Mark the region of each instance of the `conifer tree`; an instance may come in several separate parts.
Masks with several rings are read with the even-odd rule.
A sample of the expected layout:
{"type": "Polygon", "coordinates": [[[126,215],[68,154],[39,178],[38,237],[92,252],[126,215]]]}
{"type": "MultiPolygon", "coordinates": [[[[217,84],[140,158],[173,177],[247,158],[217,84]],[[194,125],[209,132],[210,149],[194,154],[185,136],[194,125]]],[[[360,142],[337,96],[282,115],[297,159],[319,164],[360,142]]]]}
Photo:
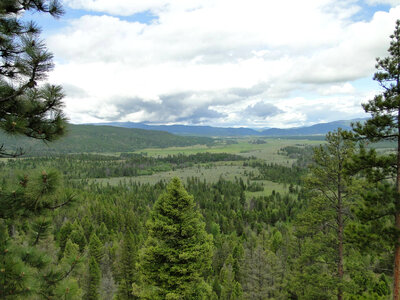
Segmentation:
{"type": "MultiPolygon", "coordinates": [[[[11,134],[18,134],[46,141],[52,141],[65,133],[65,118],[62,111],[62,100],[64,96],[61,87],[49,84],[38,85],[47,77],[47,73],[53,68],[52,55],[46,48],[45,44],[39,39],[40,29],[32,22],[24,21],[20,16],[27,11],[47,13],[58,18],[63,12],[59,0],[2,0],[0,4],[0,129],[11,134]]],[[[0,156],[17,156],[23,153],[21,149],[13,152],[7,151],[5,145],[0,145],[0,156]]]]}
{"type": "MultiPolygon", "coordinates": [[[[352,134],[339,128],[338,131],[330,132],[326,135],[327,144],[315,148],[313,158],[314,164],[311,168],[311,172],[305,180],[311,197],[308,208],[299,218],[297,225],[299,236],[311,237],[316,242],[310,245],[315,246],[315,250],[305,251],[305,255],[312,254],[316,262],[323,261],[328,270],[327,272],[324,267],[316,267],[325,275],[320,278],[326,277],[326,285],[330,284],[332,289],[336,289],[337,299],[342,300],[344,291],[343,288],[345,248],[345,228],[351,215],[350,210],[351,203],[354,201],[354,193],[350,187],[353,183],[347,173],[345,166],[354,153],[355,144],[352,140],[352,134]]],[[[314,260],[310,256],[309,260],[314,260]]]]}
{"type": "Polygon", "coordinates": [[[193,197],[188,194],[178,178],[173,178],[167,188],[167,192],[160,196],[153,207],[150,220],[148,224],[149,235],[144,248],[140,256],[141,268],[144,284],[140,292],[142,298],[147,299],[209,299],[211,289],[204,279],[205,273],[210,270],[212,250],[211,236],[207,234],[200,214],[196,209],[193,197]]]}
{"type": "Polygon", "coordinates": [[[137,282],[138,277],[138,271],[136,265],[138,258],[138,249],[137,245],[134,240],[133,234],[129,231],[125,233],[120,253],[120,257],[117,265],[118,281],[118,292],[117,299],[120,300],[137,299],[138,297],[133,294],[132,288],[133,284],[137,282]]]}
{"type": "Polygon", "coordinates": [[[63,254],[66,244],[73,229],[72,224],[68,221],[62,225],[60,230],[59,233],[58,238],[61,254],[63,254]]]}
{"type": "Polygon", "coordinates": [[[103,245],[100,240],[95,233],[92,233],[91,237],[90,235],[89,248],[89,253],[91,257],[95,258],[96,262],[99,264],[104,254],[103,251],[103,245]]]}
{"type": "Polygon", "coordinates": [[[83,228],[77,220],[76,219],[72,225],[72,230],[69,236],[69,237],[73,243],[78,244],[81,252],[83,252],[87,243],[87,241],[85,237],[83,228]]]}
{"type": "Polygon", "coordinates": [[[280,285],[281,275],[280,267],[275,254],[268,250],[264,249],[260,242],[253,248],[249,248],[245,250],[245,258],[243,262],[242,280],[243,294],[245,299],[252,299],[259,300],[275,298],[276,292],[280,285]]]}
{"type": "Polygon", "coordinates": [[[85,297],[85,299],[90,300],[98,300],[99,298],[100,277],[101,275],[99,266],[95,258],[90,256],[89,261],[89,266],[87,287],[87,291],[85,297]]]}
{"type": "Polygon", "coordinates": [[[69,280],[68,276],[80,261],[78,257],[71,257],[68,264],[58,266],[55,262],[51,261],[44,251],[37,247],[44,240],[48,241],[50,225],[49,219],[45,217],[47,213],[70,202],[73,198],[58,200],[64,196],[59,194],[59,188],[61,187],[59,175],[54,172],[44,172],[32,178],[26,176],[18,183],[18,187],[10,187],[12,190],[0,190],[0,239],[2,251],[0,251],[0,272],[4,276],[1,278],[0,295],[5,298],[17,295],[33,297],[39,295],[45,298],[57,297],[68,290],[70,298],[76,296],[78,291],[74,288],[75,284],[69,280]],[[21,230],[20,234],[26,237],[26,244],[14,238],[9,230],[23,220],[32,220],[29,232],[25,233],[21,230]]]}
{"type": "Polygon", "coordinates": [[[13,242],[10,238],[4,223],[0,223],[0,299],[6,299],[11,296],[29,297],[33,293],[32,286],[33,284],[31,275],[33,274],[33,270],[23,262],[13,242]]]}
{"type": "Polygon", "coordinates": [[[377,58],[376,71],[374,78],[384,90],[363,106],[365,112],[370,113],[372,117],[363,124],[359,122],[353,125],[353,129],[357,134],[359,139],[371,142],[386,141],[394,141],[396,145],[396,152],[379,156],[374,149],[367,150],[362,146],[360,153],[353,166],[356,169],[363,170],[369,181],[374,184],[364,194],[364,202],[358,213],[364,223],[361,231],[362,235],[367,236],[367,232],[373,233],[369,237],[369,243],[373,243],[372,237],[379,237],[394,248],[394,256],[393,271],[394,277],[393,300],[400,300],[400,62],[400,20],[397,20],[394,32],[390,37],[391,41],[388,50],[390,56],[383,58],[377,58]]]}
{"type": "Polygon", "coordinates": [[[234,262],[232,255],[229,255],[224,264],[220,272],[221,291],[220,296],[220,300],[236,300],[241,299],[242,295],[242,288],[239,282],[235,280],[235,273],[233,268],[234,262]]]}

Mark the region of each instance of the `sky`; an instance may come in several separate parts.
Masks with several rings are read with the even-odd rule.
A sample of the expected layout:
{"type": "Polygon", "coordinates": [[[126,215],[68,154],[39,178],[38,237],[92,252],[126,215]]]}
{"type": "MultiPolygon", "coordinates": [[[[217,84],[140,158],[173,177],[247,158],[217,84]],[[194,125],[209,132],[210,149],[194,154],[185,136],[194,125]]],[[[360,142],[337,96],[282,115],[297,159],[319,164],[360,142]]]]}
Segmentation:
{"type": "Polygon", "coordinates": [[[59,19],[37,13],[23,16],[37,22],[42,29],[42,36],[54,56],[55,68],[49,75],[48,82],[63,85],[65,95],[65,111],[72,124],[120,121],[142,122],[150,124],[176,124],[263,128],[268,127],[284,128],[311,125],[317,123],[368,117],[360,106],[382,91],[373,79],[377,57],[385,57],[396,20],[400,18],[400,0],[278,0],[61,0],[66,13],[59,19]]]}

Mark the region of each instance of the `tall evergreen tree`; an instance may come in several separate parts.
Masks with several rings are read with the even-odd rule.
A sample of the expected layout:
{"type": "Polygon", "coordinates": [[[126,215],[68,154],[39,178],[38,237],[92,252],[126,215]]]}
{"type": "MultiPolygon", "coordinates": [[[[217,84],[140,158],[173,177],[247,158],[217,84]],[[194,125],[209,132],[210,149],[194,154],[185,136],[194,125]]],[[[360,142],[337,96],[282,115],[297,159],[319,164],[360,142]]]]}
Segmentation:
{"type": "Polygon", "coordinates": [[[133,233],[129,231],[125,233],[123,242],[121,247],[119,260],[117,266],[118,288],[118,292],[117,299],[120,300],[137,299],[137,296],[133,295],[132,287],[134,283],[138,281],[138,271],[136,265],[138,258],[138,249],[137,245],[134,240],[133,233]]]}
{"type": "Polygon", "coordinates": [[[298,226],[298,235],[312,236],[316,251],[306,252],[307,254],[314,253],[314,259],[309,259],[317,261],[323,261],[325,266],[319,268],[326,276],[327,282],[331,282],[331,287],[336,290],[338,300],[343,300],[344,259],[345,255],[345,228],[348,222],[350,215],[350,206],[353,201],[354,193],[350,187],[352,184],[351,177],[347,175],[345,165],[353,155],[355,146],[352,140],[352,134],[339,128],[337,132],[329,132],[326,136],[327,144],[315,148],[313,158],[314,164],[311,168],[311,172],[306,179],[306,185],[312,197],[307,209],[299,219],[298,226]],[[324,271],[327,266],[328,272],[324,271]],[[329,277],[329,272],[333,273],[329,277]]]}
{"type": "Polygon", "coordinates": [[[253,248],[251,247],[245,250],[245,256],[242,269],[243,269],[242,279],[243,293],[244,299],[250,299],[261,300],[275,298],[275,290],[280,284],[280,278],[276,256],[270,251],[264,249],[260,242],[253,248]]]}
{"type": "MultiPolygon", "coordinates": [[[[47,73],[53,68],[52,55],[46,48],[45,44],[39,39],[40,29],[32,22],[26,22],[20,16],[28,10],[47,13],[55,17],[59,16],[63,13],[59,0],[2,0],[0,4],[0,129],[12,134],[19,134],[46,141],[51,141],[62,135],[65,131],[65,118],[62,111],[62,100],[64,96],[61,87],[48,84],[38,86],[39,82],[46,79],[47,73]]],[[[6,150],[5,145],[0,145],[0,156],[17,156],[22,154],[22,150],[11,152],[6,150]]]]}
{"type": "Polygon", "coordinates": [[[142,298],[147,299],[208,299],[212,290],[205,281],[204,277],[209,270],[211,263],[212,247],[211,236],[207,234],[200,214],[196,209],[193,197],[189,195],[178,178],[173,178],[167,188],[167,192],[160,196],[153,207],[150,220],[148,224],[149,235],[144,248],[140,256],[144,284],[140,292],[142,298]]]}
{"type": "Polygon", "coordinates": [[[90,256],[89,261],[88,279],[87,282],[87,291],[85,297],[85,299],[92,300],[98,300],[99,298],[99,294],[100,280],[101,274],[99,266],[95,258],[90,256]]]}
{"type": "Polygon", "coordinates": [[[394,247],[394,259],[393,270],[394,278],[393,299],[400,300],[400,62],[400,20],[397,20],[394,32],[390,37],[389,56],[384,58],[377,58],[376,71],[374,78],[384,90],[363,106],[365,111],[373,116],[363,124],[359,122],[353,125],[355,131],[360,139],[372,142],[385,141],[396,141],[396,152],[379,156],[374,149],[367,150],[362,148],[354,166],[364,171],[369,181],[375,183],[374,187],[364,193],[364,204],[359,211],[359,215],[364,222],[363,235],[367,229],[394,247]]]}
{"type": "Polygon", "coordinates": [[[221,284],[221,288],[220,299],[223,300],[235,300],[242,299],[242,288],[239,282],[235,280],[235,273],[233,268],[234,262],[232,255],[229,255],[224,264],[221,270],[219,275],[221,284]]]}
{"type": "Polygon", "coordinates": [[[89,248],[89,252],[90,256],[95,258],[96,262],[99,264],[104,254],[103,251],[103,245],[100,240],[95,233],[92,233],[91,237],[90,235],[89,248]]]}

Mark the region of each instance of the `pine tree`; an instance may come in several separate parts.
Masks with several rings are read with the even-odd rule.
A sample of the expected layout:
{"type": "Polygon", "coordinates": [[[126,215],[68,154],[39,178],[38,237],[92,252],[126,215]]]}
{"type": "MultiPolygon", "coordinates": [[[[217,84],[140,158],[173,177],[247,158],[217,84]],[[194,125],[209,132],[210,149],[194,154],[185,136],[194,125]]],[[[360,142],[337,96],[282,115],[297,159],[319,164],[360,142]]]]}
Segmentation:
{"type": "Polygon", "coordinates": [[[67,220],[61,227],[58,238],[61,254],[63,254],[66,244],[73,229],[72,224],[68,221],[67,220]]]}
{"type": "Polygon", "coordinates": [[[220,279],[221,287],[220,300],[236,300],[241,299],[243,293],[242,288],[239,282],[235,280],[235,274],[233,266],[235,261],[231,254],[229,255],[224,264],[220,272],[220,279]]]}
{"type": "Polygon", "coordinates": [[[83,252],[87,243],[87,241],[85,237],[83,228],[77,220],[76,219],[72,225],[72,230],[70,235],[69,236],[69,237],[73,243],[78,244],[81,252],[83,252]]]}
{"type": "Polygon", "coordinates": [[[137,299],[137,296],[133,295],[132,285],[137,282],[138,276],[138,271],[136,265],[138,258],[138,248],[136,243],[134,242],[134,238],[132,233],[129,231],[125,233],[120,252],[120,255],[117,268],[118,276],[118,295],[117,299],[124,300],[133,299],[137,299]]]}
{"type": "MultiPolygon", "coordinates": [[[[12,134],[18,134],[46,141],[52,141],[65,133],[65,118],[61,109],[63,104],[62,100],[64,96],[61,87],[48,84],[38,86],[39,82],[46,79],[47,73],[53,68],[52,55],[46,48],[44,43],[39,39],[40,29],[32,22],[23,21],[20,15],[27,11],[47,13],[58,18],[63,12],[58,0],[2,0],[0,4],[0,31],[1,35],[0,42],[0,129],[12,134]]],[[[0,156],[17,156],[23,153],[21,149],[13,152],[7,151],[4,145],[0,145],[0,156]]]]}
{"type": "MultiPolygon", "coordinates": [[[[327,280],[333,284],[337,290],[337,300],[343,300],[344,261],[345,253],[344,245],[345,241],[345,228],[351,215],[350,210],[351,203],[354,201],[354,193],[350,187],[353,183],[350,176],[348,176],[345,166],[354,153],[355,144],[352,140],[352,134],[339,128],[338,131],[330,132],[326,135],[327,144],[315,148],[313,158],[314,164],[311,168],[311,172],[306,179],[306,185],[310,193],[311,199],[307,210],[299,217],[298,230],[298,235],[312,236],[315,241],[315,258],[319,256],[315,261],[321,261],[333,271],[330,279],[329,277],[329,271],[327,280]]],[[[320,268],[321,271],[325,272],[324,268],[320,268]]]]}
{"type": "Polygon", "coordinates": [[[90,300],[98,300],[99,298],[100,277],[101,275],[99,266],[94,257],[90,257],[89,260],[89,268],[87,285],[87,291],[85,297],[85,299],[90,300]]]}
{"type": "Polygon", "coordinates": [[[208,299],[212,290],[204,280],[205,273],[210,270],[212,250],[211,237],[205,230],[205,225],[202,221],[200,213],[196,210],[193,198],[186,191],[178,178],[173,178],[167,188],[167,192],[160,196],[153,207],[150,220],[148,224],[149,235],[140,257],[144,285],[141,290],[141,297],[145,299],[208,299]]]}
{"type": "Polygon", "coordinates": [[[9,236],[6,225],[2,222],[0,225],[0,298],[3,299],[16,295],[23,297],[28,297],[33,293],[32,286],[36,283],[31,281],[33,270],[23,262],[17,250],[18,249],[9,236]]]}
{"type": "Polygon", "coordinates": [[[41,174],[29,177],[30,176],[24,176],[23,180],[20,181],[17,187],[11,190],[0,190],[0,218],[5,219],[25,218],[32,216],[39,216],[51,211],[69,204],[73,202],[74,198],[73,194],[67,190],[62,194],[56,193],[61,187],[61,181],[60,174],[55,171],[42,171],[41,174]]]}
{"type": "Polygon", "coordinates": [[[59,174],[52,172],[44,172],[31,178],[26,176],[18,183],[18,187],[0,191],[0,238],[2,250],[0,254],[0,273],[2,273],[0,292],[3,298],[15,295],[39,295],[46,298],[57,297],[68,290],[69,298],[77,296],[78,291],[70,288],[77,286],[69,280],[68,276],[79,263],[79,258],[72,258],[67,265],[60,266],[51,260],[47,254],[38,247],[44,241],[51,242],[49,229],[51,225],[46,215],[50,211],[71,202],[73,198],[59,200],[60,196],[59,191],[61,184],[59,174]],[[19,222],[29,220],[33,223],[26,234],[22,230],[18,233],[25,237],[26,243],[13,237],[10,228],[14,228],[19,222]]]}
{"type": "Polygon", "coordinates": [[[100,240],[95,233],[92,233],[91,237],[90,235],[89,248],[89,253],[91,257],[95,258],[96,262],[99,264],[104,254],[103,251],[103,245],[100,240]]]}
{"type": "Polygon", "coordinates": [[[372,244],[371,237],[379,237],[394,247],[394,278],[393,299],[400,300],[400,62],[400,20],[397,20],[394,33],[390,36],[391,40],[388,50],[390,56],[383,58],[377,58],[376,71],[374,78],[383,89],[382,93],[377,95],[367,103],[363,105],[364,111],[373,115],[363,124],[359,122],[353,125],[353,129],[361,140],[366,140],[370,142],[387,141],[396,141],[396,153],[382,155],[378,155],[374,149],[367,150],[362,147],[353,167],[363,170],[367,178],[374,186],[364,193],[364,203],[358,214],[364,223],[361,234],[366,236],[368,231],[373,234],[368,238],[372,244]],[[380,224],[377,220],[381,220],[380,224]]]}
{"type": "Polygon", "coordinates": [[[280,287],[281,273],[278,261],[274,253],[264,249],[259,242],[254,248],[245,249],[245,256],[242,269],[243,269],[242,280],[243,294],[245,299],[252,299],[259,300],[275,298],[275,292],[280,287]]]}

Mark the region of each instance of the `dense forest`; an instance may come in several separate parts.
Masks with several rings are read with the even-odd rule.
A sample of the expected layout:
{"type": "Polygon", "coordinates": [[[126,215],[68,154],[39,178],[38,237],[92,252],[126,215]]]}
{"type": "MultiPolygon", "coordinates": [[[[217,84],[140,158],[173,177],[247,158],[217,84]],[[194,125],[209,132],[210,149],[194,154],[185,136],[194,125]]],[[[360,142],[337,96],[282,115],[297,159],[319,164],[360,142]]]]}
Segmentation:
{"type": "Polygon", "coordinates": [[[22,148],[26,156],[36,156],[66,153],[99,152],[99,153],[110,152],[130,152],[146,148],[158,148],[190,146],[199,144],[204,145],[212,145],[215,140],[205,137],[183,137],[160,131],[153,131],[138,129],[122,128],[107,126],[79,125],[68,124],[65,128],[66,134],[63,139],[58,140],[51,143],[45,144],[39,140],[32,139],[22,136],[16,136],[4,134],[4,132],[0,132],[0,139],[10,150],[17,151],[22,148]]]}
{"type": "Polygon", "coordinates": [[[215,148],[216,139],[176,136],[163,132],[121,128],[68,125],[63,109],[63,90],[61,86],[41,83],[53,68],[52,57],[39,37],[40,30],[34,22],[27,22],[19,16],[28,10],[58,17],[64,13],[59,1],[35,0],[7,0],[0,3],[0,164],[0,299],[116,299],[225,299],[321,299],[377,299],[400,299],[400,19],[396,24],[386,59],[378,59],[374,78],[384,90],[362,107],[372,118],[353,124],[350,132],[339,128],[327,134],[324,142],[278,140],[259,138],[217,140],[221,148],[215,148]],[[146,176],[159,177],[161,173],[171,176],[153,183],[146,176]],[[158,150],[158,155],[145,152],[158,150]]]}
{"type": "MultiPolygon", "coordinates": [[[[157,158],[127,154],[113,157],[97,155],[67,155],[11,160],[2,163],[1,197],[8,195],[7,208],[2,206],[3,229],[6,233],[1,252],[4,273],[2,295],[11,299],[13,294],[29,295],[30,299],[61,297],[68,299],[167,299],[165,294],[146,296],[153,277],[149,270],[163,265],[163,262],[153,262],[150,268],[144,257],[149,249],[149,238],[154,234],[153,223],[164,219],[155,213],[156,203],[171,193],[171,184],[193,196],[193,210],[201,213],[196,218],[208,246],[204,259],[209,256],[208,261],[199,263],[203,271],[198,275],[203,281],[203,299],[330,299],[336,297],[340,286],[347,299],[385,299],[391,294],[392,256],[390,243],[380,244],[377,250],[365,246],[352,229],[362,224],[352,209],[361,201],[354,191],[347,188],[349,178],[345,178],[346,194],[342,202],[346,212],[345,240],[343,258],[344,276],[341,280],[337,275],[338,254],[336,250],[338,242],[335,208],[318,188],[328,191],[330,183],[323,188],[318,181],[330,175],[324,165],[319,165],[319,155],[331,154],[329,147],[315,149],[313,169],[302,168],[297,164],[287,167],[262,163],[255,159],[244,159],[239,156],[224,154],[208,154],[169,156],[157,158]],[[291,184],[287,193],[274,192],[267,196],[246,196],[246,191],[252,190],[259,179],[226,181],[222,178],[213,184],[193,177],[183,182],[184,188],[177,179],[170,184],[162,181],[154,185],[137,183],[131,180],[114,186],[87,183],[87,176],[101,176],[107,168],[113,177],[115,170],[124,165],[130,170],[141,164],[144,170],[151,170],[155,166],[178,167],[188,163],[210,163],[217,161],[237,161],[254,166],[261,176],[277,182],[291,184]],[[38,205],[43,213],[36,215],[29,210],[33,204],[38,205]],[[14,209],[18,204],[17,199],[25,199],[28,205],[14,209]],[[61,206],[67,202],[65,206],[53,210],[52,206],[61,206]],[[98,162],[95,169],[91,162],[98,162]]],[[[304,159],[311,165],[310,148],[292,146],[279,150],[290,155],[296,153],[297,161],[304,165],[304,159]]],[[[360,188],[365,182],[351,183],[360,188]]],[[[184,300],[198,297],[188,296],[184,300]]]]}

